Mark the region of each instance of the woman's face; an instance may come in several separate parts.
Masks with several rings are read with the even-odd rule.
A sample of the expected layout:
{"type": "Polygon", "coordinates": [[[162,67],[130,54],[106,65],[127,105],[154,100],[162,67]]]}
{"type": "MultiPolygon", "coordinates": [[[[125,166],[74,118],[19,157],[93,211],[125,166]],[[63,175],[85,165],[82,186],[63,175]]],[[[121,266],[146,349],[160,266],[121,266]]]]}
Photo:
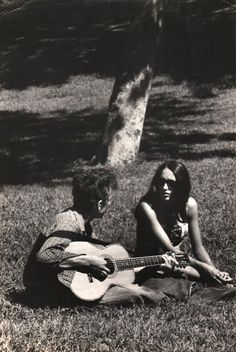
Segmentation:
{"type": "Polygon", "coordinates": [[[161,200],[166,202],[174,200],[174,194],[176,187],[176,178],[174,174],[169,168],[165,168],[162,172],[159,179],[157,184],[158,190],[159,195],[161,200]]]}

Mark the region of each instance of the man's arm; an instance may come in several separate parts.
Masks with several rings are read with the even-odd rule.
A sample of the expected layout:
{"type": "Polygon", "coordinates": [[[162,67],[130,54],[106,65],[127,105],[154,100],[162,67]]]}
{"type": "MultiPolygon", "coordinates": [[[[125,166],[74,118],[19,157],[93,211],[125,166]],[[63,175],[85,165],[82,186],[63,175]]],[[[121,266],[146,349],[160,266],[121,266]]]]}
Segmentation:
{"type": "Polygon", "coordinates": [[[45,242],[41,248],[36,255],[37,259],[40,263],[47,264],[51,264],[58,265],[64,260],[73,257],[78,256],[78,254],[74,254],[66,252],[65,253],[65,248],[70,244],[71,240],[71,239],[62,236],[58,236],[61,234],[59,233],[55,233],[50,236],[45,242]]]}

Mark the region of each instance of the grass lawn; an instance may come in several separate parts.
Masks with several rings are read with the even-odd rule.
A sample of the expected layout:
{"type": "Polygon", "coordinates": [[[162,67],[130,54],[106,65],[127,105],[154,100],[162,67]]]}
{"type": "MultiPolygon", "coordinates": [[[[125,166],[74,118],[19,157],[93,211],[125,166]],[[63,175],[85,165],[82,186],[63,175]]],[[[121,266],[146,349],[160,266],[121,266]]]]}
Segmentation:
{"type": "MultiPolygon", "coordinates": [[[[159,305],[146,305],[86,308],[49,307],[43,308],[29,307],[20,301],[20,293],[23,288],[22,271],[29,251],[39,232],[49,225],[53,215],[71,204],[70,181],[78,166],[94,154],[101,138],[104,125],[108,100],[114,81],[91,76],[73,76],[65,84],[45,87],[29,87],[24,90],[1,90],[0,95],[1,153],[2,166],[7,169],[1,192],[1,301],[0,344],[2,352],[23,351],[27,352],[82,351],[197,351],[218,352],[235,350],[235,332],[236,306],[235,301],[200,304],[163,302],[159,305]]],[[[94,222],[95,231],[104,239],[119,242],[131,250],[135,246],[135,223],[132,210],[140,197],[146,190],[158,164],[169,157],[182,159],[189,169],[192,179],[193,189],[192,194],[198,200],[203,241],[217,267],[227,270],[235,278],[236,247],[235,242],[235,126],[236,90],[215,88],[211,97],[200,98],[186,83],[176,84],[168,77],[159,77],[154,81],[145,123],[140,155],[136,163],[117,171],[119,188],[115,194],[109,211],[100,223],[94,222]]]]}
{"type": "MultiPolygon", "coordinates": [[[[1,49],[0,64],[0,224],[0,250],[1,256],[0,295],[0,351],[5,352],[134,352],[230,352],[236,349],[236,301],[230,301],[211,304],[165,301],[158,305],[100,306],[92,308],[44,307],[28,306],[23,294],[22,272],[32,246],[39,233],[49,226],[55,213],[71,205],[71,179],[81,164],[90,160],[99,148],[106,120],[107,107],[113,84],[114,68],[118,67],[121,61],[121,50],[130,19],[134,14],[132,6],[129,11],[110,7],[110,0],[102,8],[99,1],[96,10],[89,6],[82,10],[82,1],[47,0],[33,1],[21,11],[4,11],[4,5],[28,3],[28,1],[2,0],[0,4],[1,11],[0,26],[1,49]]],[[[132,251],[135,243],[135,222],[132,210],[146,190],[158,164],[169,157],[182,160],[189,169],[192,181],[192,195],[198,200],[200,224],[204,244],[217,267],[226,270],[236,281],[235,266],[236,257],[235,224],[235,159],[236,155],[235,132],[236,89],[222,84],[218,86],[195,86],[185,82],[177,83],[167,76],[160,76],[154,80],[146,116],[139,157],[135,163],[117,171],[119,186],[113,197],[109,211],[100,222],[94,221],[95,232],[104,240],[119,242],[132,251]]]]}

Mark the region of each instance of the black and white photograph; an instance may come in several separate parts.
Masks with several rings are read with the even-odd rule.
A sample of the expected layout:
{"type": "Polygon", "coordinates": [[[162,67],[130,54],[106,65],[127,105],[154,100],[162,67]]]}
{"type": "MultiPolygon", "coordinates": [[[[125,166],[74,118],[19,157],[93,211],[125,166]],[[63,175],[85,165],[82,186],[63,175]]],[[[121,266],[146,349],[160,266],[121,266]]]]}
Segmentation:
{"type": "Polygon", "coordinates": [[[236,0],[0,0],[0,288],[0,351],[7,352],[229,352],[236,350],[236,94],[236,0]]]}

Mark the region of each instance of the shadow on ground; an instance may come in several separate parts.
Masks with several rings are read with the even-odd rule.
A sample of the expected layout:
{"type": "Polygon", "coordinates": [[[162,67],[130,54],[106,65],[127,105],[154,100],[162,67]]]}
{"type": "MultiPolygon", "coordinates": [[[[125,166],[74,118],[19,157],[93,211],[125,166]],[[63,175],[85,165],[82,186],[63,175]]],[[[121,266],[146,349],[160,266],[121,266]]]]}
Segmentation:
{"type": "Polygon", "coordinates": [[[50,0],[34,1],[20,10],[11,12],[7,15],[0,16],[0,47],[1,51],[0,60],[0,82],[3,87],[9,88],[23,89],[30,85],[41,85],[60,84],[64,82],[72,75],[96,73],[107,76],[114,76],[114,70],[118,68],[121,61],[121,55],[128,26],[135,15],[135,10],[132,3],[124,9],[123,2],[118,2],[112,5],[105,1],[99,2],[88,2],[86,7],[83,0],[60,1],[50,0]]]}
{"type": "MultiPolygon", "coordinates": [[[[97,111],[87,109],[74,113],[69,113],[65,111],[59,111],[42,116],[35,114],[23,112],[0,112],[0,149],[1,183],[16,183],[49,182],[56,179],[64,179],[72,176],[78,165],[90,161],[93,156],[98,153],[106,121],[106,111],[97,111]]],[[[214,119],[207,119],[209,111],[198,108],[198,104],[195,100],[183,101],[167,93],[151,97],[148,107],[140,151],[145,160],[162,160],[168,158],[180,158],[184,160],[198,160],[215,157],[236,157],[236,152],[232,145],[235,141],[235,133],[222,128],[222,133],[214,132],[212,126],[214,119]]]]}
{"type": "Polygon", "coordinates": [[[56,112],[52,115],[43,118],[36,114],[28,114],[25,112],[0,112],[0,148],[2,151],[0,155],[1,175],[2,182],[19,183],[27,183],[39,181],[46,181],[57,178],[65,178],[71,176],[72,172],[75,167],[75,161],[89,161],[99,148],[105,124],[105,112],[93,113],[88,110],[68,114],[68,113],[61,111],[56,112]]]}
{"type": "MultiPolygon", "coordinates": [[[[83,301],[78,298],[67,288],[60,287],[56,286],[52,291],[41,288],[41,291],[39,288],[31,290],[29,289],[20,290],[14,289],[8,293],[6,298],[13,304],[18,304],[35,309],[48,307],[49,308],[74,308],[93,309],[104,306],[103,304],[99,305],[99,300],[91,301],[83,301]]],[[[143,300],[134,296],[126,300],[115,303],[113,303],[113,306],[121,307],[125,307],[133,306],[133,304],[143,304],[143,300]]],[[[150,304],[152,302],[146,299],[146,303],[150,304]]]]}
{"type": "Polygon", "coordinates": [[[236,136],[235,132],[211,132],[213,126],[217,124],[216,118],[208,118],[212,112],[206,108],[198,107],[199,101],[195,100],[186,102],[176,98],[167,93],[163,93],[155,96],[150,99],[147,110],[143,134],[140,148],[140,152],[143,153],[146,160],[162,160],[163,158],[168,158],[188,160],[200,160],[205,158],[220,157],[236,157],[236,150],[230,146],[230,142],[235,142],[236,136]]]}
{"type": "Polygon", "coordinates": [[[25,289],[21,290],[13,289],[8,293],[7,298],[12,304],[20,304],[24,306],[36,309],[39,308],[46,308],[44,307],[52,308],[56,308],[60,307],[67,308],[83,307],[90,308],[94,308],[98,302],[83,302],[78,299],[70,293],[68,289],[66,290],[61,289],[62,293],[56,286],[54,293],[41,288],[41,290],[37,289],[33,290],[25,289]]]}

